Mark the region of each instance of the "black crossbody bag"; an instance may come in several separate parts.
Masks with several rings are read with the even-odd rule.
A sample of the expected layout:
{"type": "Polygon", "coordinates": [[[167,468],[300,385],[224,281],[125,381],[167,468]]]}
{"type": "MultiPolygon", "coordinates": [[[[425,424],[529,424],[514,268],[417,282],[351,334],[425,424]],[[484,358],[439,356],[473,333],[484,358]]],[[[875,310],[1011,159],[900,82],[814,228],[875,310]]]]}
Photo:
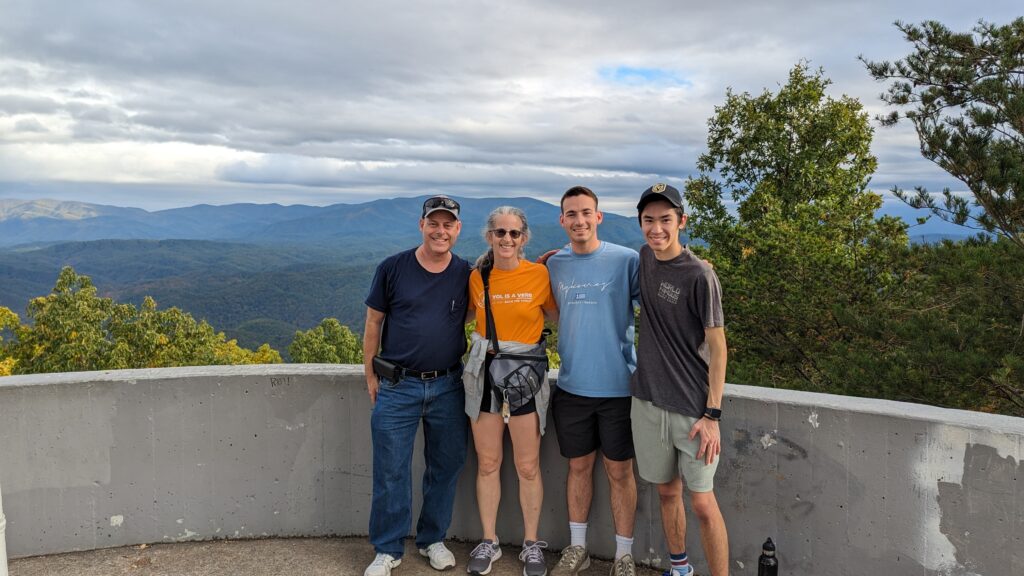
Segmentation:
{"type": "Polygon", "coordinates": [[[544,329],[536,346],[524,353],[512,353],[502,352],[499,347],[489,296],[489,283],[490,267],[482,267],[480,270],[484,288],[484,298],[487,327],[487,337],[494,352],[488,371],[494,385],[501,394],[503,400],[501,410],[502,418],[507,423],[511,413],[527,404],[540,390],[548,369],[548,360],[546,352],[546,337],[551,331],[544,329]]]}

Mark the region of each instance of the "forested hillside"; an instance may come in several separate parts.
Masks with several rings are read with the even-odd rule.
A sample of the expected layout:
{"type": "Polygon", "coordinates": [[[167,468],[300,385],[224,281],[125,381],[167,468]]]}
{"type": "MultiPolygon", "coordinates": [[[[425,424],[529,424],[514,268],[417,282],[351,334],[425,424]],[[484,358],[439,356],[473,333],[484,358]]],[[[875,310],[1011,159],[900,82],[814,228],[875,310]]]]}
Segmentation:
{"type": "Polygon", "coordinates": [[[90,242],[70,243],[29,250],[0,251],[0,305],[22,314],[30,300],[49,292],[61,268],[66,265],[91,278],[100,295],[139,305],[147,295],[153,297],[160,307],[178,307],[209,322],[245,346],[254,347],[267,342],[277,350],[286,350],[296,330],[309,329],[325,317],[335,317],[353,325],[359,321],[361,303],[373,268],[368,264],[349,264],[366,260],[339,250],[309,247],[300,250],[218,242],[179,240],[103,240],[90,242]]]}
{"type": "MultiPolygon", "coordinates": [[[[421,238],[416,224],[423,198],[398,198],[323,207],[240,204],[225,206],[199,206],[154,212],[67,202],[5,202],[0,209],[0,246],[27,239],[36,242],[0,249],[0,305],[22,314],[28,301],[49,291],[62,267],[71,265],[77,273],[90,277],[100,295],[138,305],[149,295],[162,307],[178,307],[217,327],[242,345],[252,347],[267,343],[286,354],[296,330],[308,330],[327,317],[360,331],[365,314],[363,302],[376,263],[391,253],[417,245],[421,238]],[[64,237],[104,237],[98,240],[59,242],[64,237]]],[[[528,210],[533,238],[527,250],[531,257],[565,244],[565,233],[558,224],[559,207],[530,198],[462,199],[464,229],[455,251],[472,261],[484,248],[481,231],[487,213],[500,204],[515,204],[528,210]]],[[[643,242],[632,218],[608,214],[601,235],[608,240],[636,247],[643,242]]]]}

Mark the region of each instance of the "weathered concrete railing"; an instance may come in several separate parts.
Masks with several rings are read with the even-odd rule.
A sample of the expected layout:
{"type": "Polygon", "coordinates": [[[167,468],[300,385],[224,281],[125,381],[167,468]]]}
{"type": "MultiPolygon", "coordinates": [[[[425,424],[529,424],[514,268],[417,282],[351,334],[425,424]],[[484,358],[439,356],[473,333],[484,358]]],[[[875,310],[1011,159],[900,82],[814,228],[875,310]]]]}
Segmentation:
{"type": "Polygon", "coordinates": [[[6,519],[3,513],[2,496],[2,485],[0,485],[0,576],[8,576],[7,556],[5,532],[6,532],[6,519]]]}
{"type": "MultiPolygon", "coordinates": [[[[278,365],[247,367],[213,367],[0,377],[0,477],[8,518],[7,541],[13,557],[150,542],[193,539],[365,534],[371,489],[370,409],[360,366],[278,365]]],[[[729,527],[733,574],[755,574],[760,543],[769,535],[777,541],[785,575],[860,574],[976,574],[1006,576],[1024,574],[1024,419],[940,409],[917,405],[730,385],[727,390],[723,430],[724,452],[716,489],[729,527]]],[[[564,487],[566,469],[552,432],[542,442],[542,463],[546,492],[541,534],[556,549],[568,543],[564,487]]],[[[638,559],[659,565],[665,556],[656,489],[641,482],[635,547],[638,559]]],[[[607,557],[613,553],[613,533],[604,474],[599,471],[589,534],[593,554],[607,557]]],[[[451,534],[468,540],[480,537],[473,490],[474,458],[463,473],[451,534]]],[[[514,542],[522,536],[513,470],[506,465],[499,531],[505,541],[514,542]]],[[[689,552],[702,565],[696,520],[690,518],[689,552]]]]}

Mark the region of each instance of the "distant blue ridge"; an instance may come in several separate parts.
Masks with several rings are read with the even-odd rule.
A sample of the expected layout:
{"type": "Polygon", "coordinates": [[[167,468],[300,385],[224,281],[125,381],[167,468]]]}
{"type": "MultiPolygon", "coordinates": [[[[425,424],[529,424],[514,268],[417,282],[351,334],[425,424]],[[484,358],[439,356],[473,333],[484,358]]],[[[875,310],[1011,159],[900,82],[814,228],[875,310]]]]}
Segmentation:
{"type": "MultiPolygon", "coordinates": [[[[321,207],[298,205],[257,204],[203,205],[150,212],[144,210],[78,203],[95,211],[96,217],[72,217],[60,212],[32,211],[32,217],[0,216],[0,248],[77,241],[110,240],[203,240],[277,246],[300,245],[335,247],[351,244],[373,246],[374,252],[411,246],[419,240],[416,224],[424,197],[380,199],[358,204],[337,204],[321,207]]],[[[527,213],[534,234],[527,251],[563,246],[567,240],[558,222],[560,207],[532,198],[460,198],[464,229],[456,249],[460,253],[475,254],[483,247],[480,231],[487,214],[498,205],[517,205],[527,213]]],[[[902,203],[886,202],[877,214],[898,216],[910,225],[908,233],[913,242],[931,242],[946,239],[958,240],[976,235],[977,231],[946,222],[933,215],[924,225],[916,225],[917,218],[928,216],[928,210],[916,210],[902,203]]],[[[609,241],[638,248],[644,242],[634,216],[606,213],[600,236],[609,241]]]]}

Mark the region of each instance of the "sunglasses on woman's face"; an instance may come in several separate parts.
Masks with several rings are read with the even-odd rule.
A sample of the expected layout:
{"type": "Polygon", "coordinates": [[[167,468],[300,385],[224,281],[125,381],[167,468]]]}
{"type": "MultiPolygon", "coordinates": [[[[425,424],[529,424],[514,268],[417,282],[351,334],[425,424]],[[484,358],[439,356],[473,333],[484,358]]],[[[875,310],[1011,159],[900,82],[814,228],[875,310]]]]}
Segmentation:
{"type": "Polygon", "coordinates": [[[490,230],[496,237],[500,238],[504,238],[507,233],[513,240],[518,240],[523,234],[521,230],[516,229],[508,230],[500,228],[490,230]]]}

